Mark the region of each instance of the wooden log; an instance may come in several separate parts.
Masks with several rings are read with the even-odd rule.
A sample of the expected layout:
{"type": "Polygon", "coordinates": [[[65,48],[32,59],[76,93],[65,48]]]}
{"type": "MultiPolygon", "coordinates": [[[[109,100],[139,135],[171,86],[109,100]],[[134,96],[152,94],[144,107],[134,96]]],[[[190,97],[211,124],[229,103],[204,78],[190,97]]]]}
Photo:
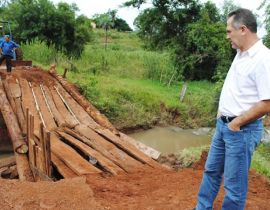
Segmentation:
{"type": "Polygon", "coordinates": [[[33,169],[34,168],[37,166],[36,162],[35,146],[36,146],[34,139],[34,133],[33,135],[34,129],[34,117],[29,113],[29,109],[26,110],[26,114],[27,132],[27,136],[28,146],[29,150],[28,155],[30,167],[32,170],[34,179],[37,181],[37,176],[33,169]]]}
{"type": "Polygon", "coordinates": [[[101,166],[104,169],[114,175],[116,175],[120,172],[124,172],[121,168],[116,165],[111,161],[105,157],[100,153],[90,147],[84,143],[83,143],[77,139],[63,132],[59,131],[57,131],[58,134],[65,139],[68,143],[72,145],[81,151],[87,156],[89,156],[97,160],[97,164],[101,166]]]}
{"type": "Polygon", "coordinates": [[[13,99],[11,91],[6,80],[4,80],[2,81],[4,88],[4,89],[6,93],[8,100],[9,101],[12,108],[15,113],[16,111],[16,105],[14,99],[13,99]]]}
{"type": "Polygon", "coordinates": [[[74,127],[79,124],[78,123],[76,120],[70,113],[67,109],[59,96],[56,91],[57,90],[51,89],[50,90],[51,94],[53,97],[54,104],[56,105],[57,109],[62,115],[65,120],[66,124],[68,124],[69,127],[74,127]]]}
{"type": "Polygon", "coordinates": [[[66,127],[64,127],[63,130],[68,134],[72,136],[82,142],[99,152],[105,157],[112,161],[113,163],[117,165],[125,171],[130,171],[128,170],[130,169],[125,167],[125,163],[121,163],[123,162],[121,158],[119,159],[117,155],[116,156],[116,157],[114,156],[112,151],[111,151],[114,146],[112,144],[110,149],[108,144],[107,146],[105,146],[105,147],[94,139],[91,140],[87,138],[78,132],[78,133],[71,129],[66,127]]]}
{"type": "MultiPolygon", "coordinates": [[[[34,86],[33,89],[35,93],[38,105],[44,121],[45,127],[48,131],[50,131],[56,128],[57,126],[45,102],[45,100],[41,91],[40,86],[34,86]]],[[[39,131],[41,129],[40,127],[39,131]]]]}
{"type": "Polygon", "coordinates": [[[34,178],[29,164],[27,155],[25,154],[19,154],[15,152],[15,156],[17,169],[19,175],[19,179],[22,181],[29,181],[33,182],[34,180],[34,178]]]}
{"type": "Polygon", "coordinates": [[[7,166],[5,167],[0,168],[0,177],[2,177],[2,173],[9,169],[9,167],[7,166]]]}
{"type": "Polygon", "coordinates": [[[6,178],[13,179],[17,176],[18,178],[17,168],[16,170],[16,165],[12,165],[14,166],[7,167],[6,170],[2,170],[0,169],[1,170],[0,175],[1,173],[1,177],[6,178]]]}
{"type": "Polygon", "coordinates": [[[0,161],[0,168],[4,167],[8,167],[16,164],[15,157],[16,156],[11,156],[9,157],[1,158],[0,161]]]}
{"type": "Polygon", "coordinates": [[[97,132],[111,142],[131,156],[145,164],[147,164],[152,167],[155,168],[162,168],[160,164],[159,164],[155,161],[136,148],[134,145],[127,142],[123,141],[117,136],[107,129],[96,129],[97,132]]]}
{"type": "Polygon", "coordinates": [[[55,167],[60,174],[65,178],[73,178],[77,176],[75,172],[73,172],[67,165],[66,166],[64,162],[55,155],[52,152],[52,162],[55,167]]]}
{"type": "Polygon", "coordinates": [[[61,86],[58,87],[60,93],[61,93],[64,98],[69,105],[72,110],[76,116],[80,123],[91,126],[92,127],[100,127],[89,115],[72,97],[69,93],[67,93],[65,89],[61,86]]]}
{"type": "Polygon", "coordinates": [[[47,86],[42,86],[44,91],[45,96],[47,100],[49,106],[54,117],[54,119],[56,122],[58,126],[64,126],[66,123],[64,118],[58,110],[53,100],[53,98],[50,91],[47,86]]]}
{"type": "Polygon", "coordinates": [[[8,85],[15,103],[16,108],[16,112],[20,126],[20,127],[22,131],[23,135],[26,135],[26,125],[25,116],[23,112],[21,98],[22,94],[21,93],[21,89],[19,83],[13,78],[12,80],[11,77],[8,81],[8,85]]]}
{"type": "Polygon", "coordinates": [[[62,142],[56,135],[57,134],[52,133],[51,136],[51,149],[52,153],[58,157],[60,159],[71,169],[78,175],[83,175],[87,174],[100,173],[101,171],[95,167],[93,166],[79,155],[76,151],[69,146],[62,142]]]}
{"type": "Polygon", "coordinates": [[[76,88],[76,87],[67,82],[64,78],[59,75],[54,71],[49,71],[50,74],[57,79],[68,93],[76,100],[78,104],[80,104],[87,113],[99,124],[104,127],[109,129],[115,133],[117,134],[118,132],[116,129],[109,121],[105,116],[106,115],[101,114],[90,102],[86,100],[86,98],[81,95],[76,88]]]}
{"type": "Polygon", "coordinates": [[[138,141],[137,141],[129,136],[125,134],[120,132],[120,139],[134,145],[134,146],[145,154],[152,158],[152,159],[157,160],[159,157],[161,153],[158,151],[138,141]]]}
{"type": "Polygon", "coordinates": [[[80,135],[84,136],[88,139],[89,139],[91,144],[90,146],[97,150],[117,165],[123,169],[127,172],[135,172],[141,169],[142,169],[143,165],[138,161],[134,159],[111,143],[106,140],[101,136],[88,127],[83,125],[79,125],[75,127],[75,131],[77,131],[80,135]]]}
{"type": "Polygon", "coordinates": [[[22,135],[25,136],[27,131],[25,130],[27,130],[26,127],[26,123],[22,107],[21,99],[19,98],[14,98],[15,103],[16,107],[16,112],[18,119],[19,124],[22,132],[22,135]]]}
{"type": "Polygon", "coordinates": [[[48,176],[51,177],[52,172],[51,161],[51,151],[50,136],[50,132],[45,131],[45,129],[42,131],[44,132],[43,137],[44,135],[43,144],[43,150],[46,163],[46,170],[48,171],[46,171],[48,176]]]}
{"type": "Polygon", "coordinates": [[[15,151],[19,153],[23,154],[27,153],[28,149],[28,147],[22,135],[16,116],[13,111],[9,103],[5,93],[4,90],[3,85],[1,79],[0,81],[0,105],[2,114],[8,129],[12,142],[14,150],[15,151]]]}
{"type": "Polygon", "coordinates": [[[27,81],[28,80],[23,79],[19,79],[20,87],[21,85],[22,97],[22,105],[25,116],[26,116],[26,110],[29,109],[29,112],[33,115],[35,120],[34,129],[34,134],[37,135],[39,134],[39,127],[40,121],[39,116],[37,110],[35,106],[35,104],[32,92],[27,81]]]}

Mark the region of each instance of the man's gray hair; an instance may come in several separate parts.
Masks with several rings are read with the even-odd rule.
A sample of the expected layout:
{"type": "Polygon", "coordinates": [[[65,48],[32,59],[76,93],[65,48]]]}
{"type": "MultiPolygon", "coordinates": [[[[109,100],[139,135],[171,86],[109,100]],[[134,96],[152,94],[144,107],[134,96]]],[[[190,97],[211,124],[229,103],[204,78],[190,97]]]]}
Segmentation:
{"type": "Polygon", "coordinates": [[[245,25],[251,32],[256,33],[257,33],[257,23],[255,15],[249,10],[248,9],[240,8],[236,10],[229,13],[228,18],[233,17],[233,26],[238,29],[243,25],[245,25]]]}

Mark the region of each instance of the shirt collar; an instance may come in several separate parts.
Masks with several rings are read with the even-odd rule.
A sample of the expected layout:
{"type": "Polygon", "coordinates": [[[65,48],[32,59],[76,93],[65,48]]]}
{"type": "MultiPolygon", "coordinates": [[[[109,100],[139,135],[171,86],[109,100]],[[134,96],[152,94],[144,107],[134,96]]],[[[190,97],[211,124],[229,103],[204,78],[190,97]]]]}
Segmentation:
{"type": "Polygon", "coordinates": [[[259,40],[251,47],[246,51],[249,56],[252,57],[260,50],[263,45],[263,43],[261,39],[259,40]]]}

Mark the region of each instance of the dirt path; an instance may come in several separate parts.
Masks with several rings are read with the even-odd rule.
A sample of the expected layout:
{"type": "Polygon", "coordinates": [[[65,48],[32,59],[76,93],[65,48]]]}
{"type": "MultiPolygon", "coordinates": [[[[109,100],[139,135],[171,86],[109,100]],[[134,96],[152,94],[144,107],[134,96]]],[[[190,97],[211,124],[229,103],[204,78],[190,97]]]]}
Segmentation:
{"type": "MultiPolygon", "coordinates": [[[[126,175],[121,175],[113,177],[89,176],[86,179],[82,177],[68,180],[64,180],[54,183],[42,182],[34,183],[30,183],[7,180],[0,179],[0,207],[2,210],[15,209],[50,209],[61,210],[72,209],[76,210],[105,209],[121,210],[134,209],[139,210],[143,209],[152,210],[160,210],[173,209],[188,210],[193,208],[196,202],[196,196],[202,176],[202,170],[189,168],[177,172],[169,171],[168,172],[153,170],[126,175]]],[[[254,172],[250,172],[249,190],[246,210],[265,210],[269,209],[270,192],[270,181],[254,172]]],[[[215,204],[215,209],[220,209],[221,203],[225,192],[221,191],[215,204]]]]}

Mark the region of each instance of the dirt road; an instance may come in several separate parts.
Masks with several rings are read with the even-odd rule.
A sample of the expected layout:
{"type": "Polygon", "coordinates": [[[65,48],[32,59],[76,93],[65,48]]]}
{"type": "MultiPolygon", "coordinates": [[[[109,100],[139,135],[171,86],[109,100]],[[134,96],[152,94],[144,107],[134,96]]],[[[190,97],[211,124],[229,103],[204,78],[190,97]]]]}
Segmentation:
{"type": "MultiPolygon", "coordinates": [[[[183,169],[177,172],[173,171],[164,171],[150,170],[127,175],[125,174],[112,177],[107,177],[94,175],[59,181],[54,183],[45,182],[31,183],[0,179],[0,207],[2,210],[15,209],[44,209],[65,210],[69,209],[76,210],[108,209],[119,210],[125,210],[129,209],[133,210],[162,210],[171,209],[188,210],[194,208],[196,201],[196,197],[203,171],[200,169],[187,168],[189,169],[183,169]]],[[[247,201],[246,210],[269,210],[270,186],[269,180],[251,171],[250,175],[248,199],[247,201]]],[[[219,194],[214,209],[220,209],[221,204],[224,194],[223,189],[219,194]]],[[[196,168],[202,168],[197,164],[196,168]]]]}

